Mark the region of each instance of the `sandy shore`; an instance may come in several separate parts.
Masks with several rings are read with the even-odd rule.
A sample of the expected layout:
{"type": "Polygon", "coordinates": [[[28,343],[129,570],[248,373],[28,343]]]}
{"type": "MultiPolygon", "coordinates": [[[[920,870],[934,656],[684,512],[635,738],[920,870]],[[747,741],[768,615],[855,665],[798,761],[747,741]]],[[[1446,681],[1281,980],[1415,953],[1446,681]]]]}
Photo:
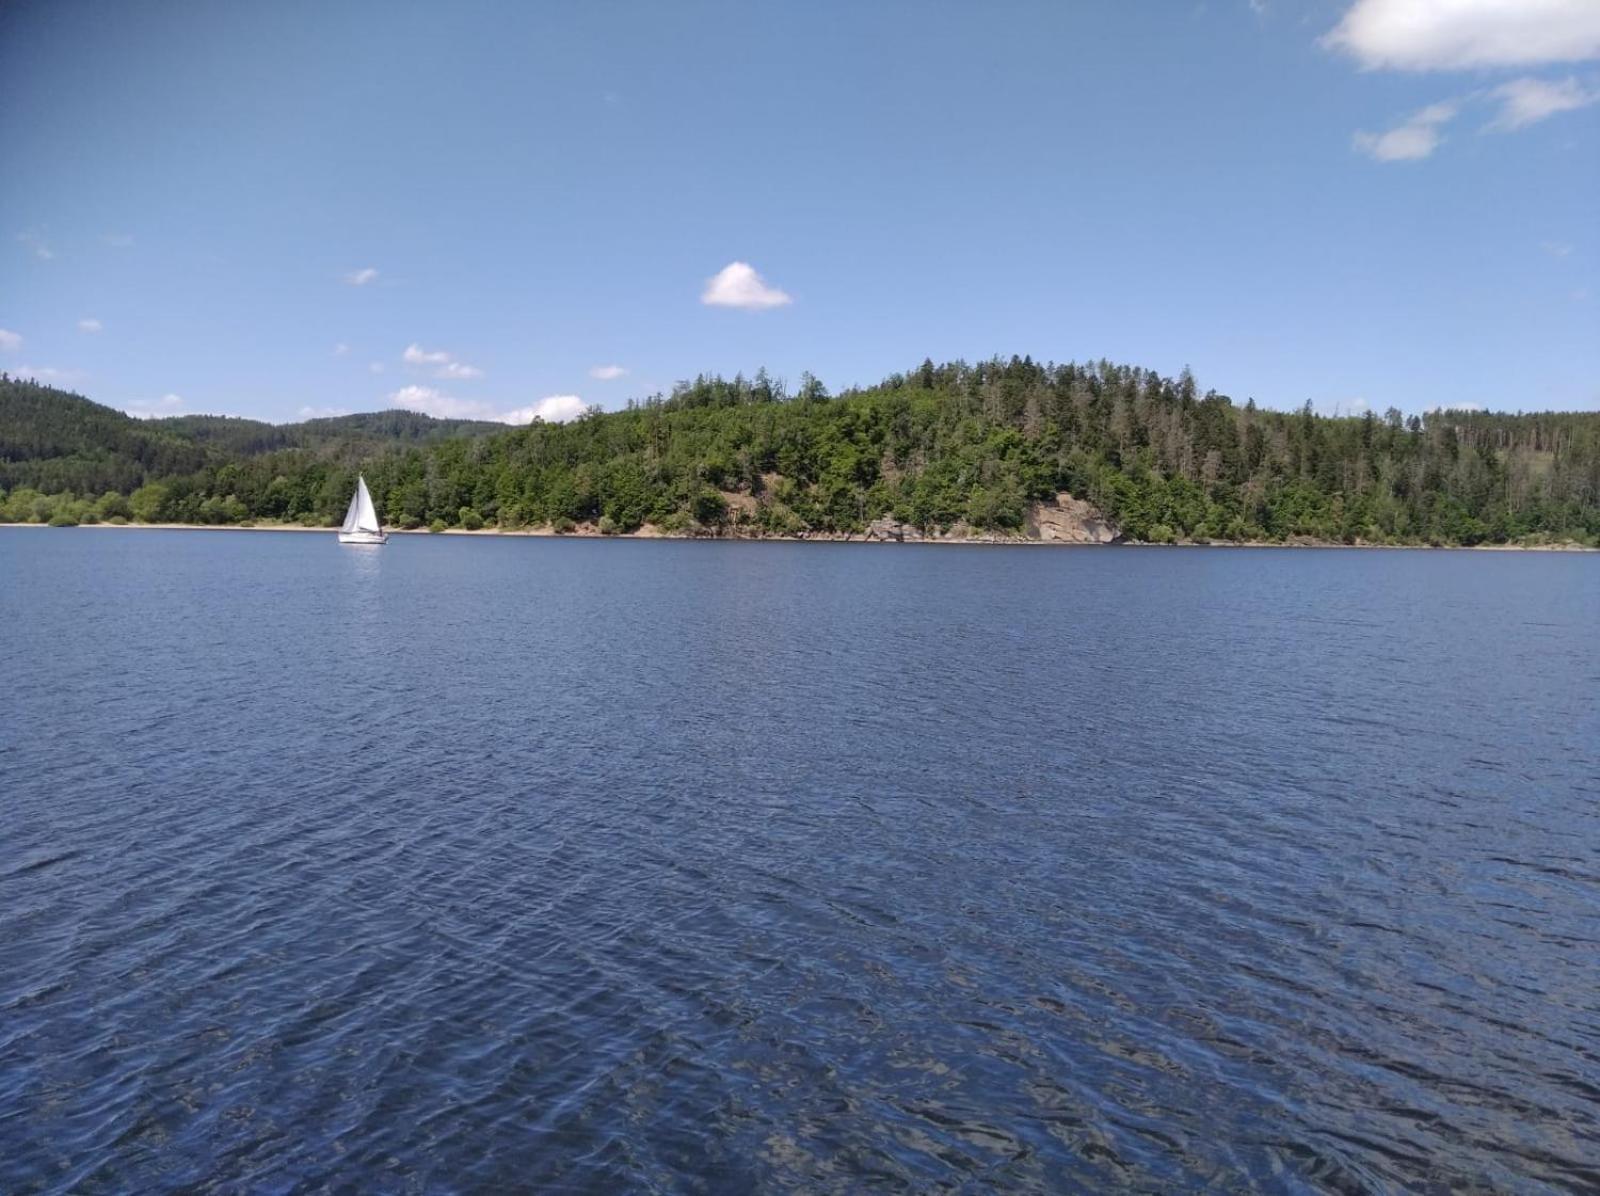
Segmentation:
{"type": "MultiPolygon", "coordinates": [[[[734,534],[719,536],[666,533],[647,525],[638,531],[604,536],[591,526],[581,526],[568,533],[557,533],[547,526],[509,530],[486,528],[474,531],[454,528],[435,533],[427,529],[388,529],[395,536],[523,537],[606,540],[658,539],[801,543],[904,544],[910,545],[1043,547],[1059,548],[1114,547],[1293,549],[1348,549],[1586,553],[1600,550],[1572,542],[1542,545],[1488,544],[1469,546],[1438,546],[1422,544],[1394,544],[1346,543],[1304,540],[1287,542],[1249,541],[1180,542],[1161,545],[1127,541],[1112,545],[996,536],[887,540],[858,533],[799,536],[734,534]]],[[[78,524],[82,530],[170,530],[220,532],[269,532],[335,534],[340,529],[263,522],[246,525],[203,525],[175,523],[78,524]]],[[[0,527],[47,528],[45,523],[0,523],[0,527]]]]}

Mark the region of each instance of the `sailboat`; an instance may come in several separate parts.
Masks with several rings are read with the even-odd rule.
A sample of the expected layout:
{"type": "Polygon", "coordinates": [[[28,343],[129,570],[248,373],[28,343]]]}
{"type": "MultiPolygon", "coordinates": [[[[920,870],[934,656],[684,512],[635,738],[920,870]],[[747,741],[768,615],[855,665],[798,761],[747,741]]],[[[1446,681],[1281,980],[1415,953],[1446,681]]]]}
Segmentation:
{"type": "Polygon", "coordinates": [[[349,507],[338,537],[341,544],[383,545],[388,536],[382,529],[369,491],[363,476],[358,475],[358,485],[349,507]]]}

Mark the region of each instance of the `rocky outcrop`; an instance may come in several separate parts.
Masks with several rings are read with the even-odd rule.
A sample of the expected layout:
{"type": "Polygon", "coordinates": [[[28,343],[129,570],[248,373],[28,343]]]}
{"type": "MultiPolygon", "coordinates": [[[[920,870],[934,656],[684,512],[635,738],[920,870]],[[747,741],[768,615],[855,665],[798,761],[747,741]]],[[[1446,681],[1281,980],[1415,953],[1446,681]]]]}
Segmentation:
{"type": "Polygon", "coordinates": [[[1029,539],[1068,544],[1113,544],[1122,539],[1121,530],[1092,504],[1074,497],[1066,492],[1059,492],[1053,501],[1031,503],[1026,518],[1025,533],[1029,539]]]}
{"type": "Polygon", "coordinates": [[[920,530],[911,524],[903,523],[888,515],[870,522],[865,530],[865,538],[869,540],[904,542],[920,541],[924,538],[920,530]]]}

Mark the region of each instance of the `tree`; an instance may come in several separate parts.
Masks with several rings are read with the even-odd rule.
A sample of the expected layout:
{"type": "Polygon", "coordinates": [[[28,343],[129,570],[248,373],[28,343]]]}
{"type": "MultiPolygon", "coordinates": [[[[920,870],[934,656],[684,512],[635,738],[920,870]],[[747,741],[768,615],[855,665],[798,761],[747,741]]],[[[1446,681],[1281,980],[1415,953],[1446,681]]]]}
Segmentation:
{"type": "Polygon", "coordinates": [[[168,496],[168,486],[159,482],[152,482],[137,488],[129,498],[129,508],[133,517],[141,522],[150,523],[159,521],[163,515],[168,496]]]}
{"type": "Polygon", "coordinates": [[[714,489],[702,488],[695,496],[691,512],[694,519],[703,525],[712,526],[719,525],[724,522],[727,516],[728,506],[723,496],[714,489]]]}

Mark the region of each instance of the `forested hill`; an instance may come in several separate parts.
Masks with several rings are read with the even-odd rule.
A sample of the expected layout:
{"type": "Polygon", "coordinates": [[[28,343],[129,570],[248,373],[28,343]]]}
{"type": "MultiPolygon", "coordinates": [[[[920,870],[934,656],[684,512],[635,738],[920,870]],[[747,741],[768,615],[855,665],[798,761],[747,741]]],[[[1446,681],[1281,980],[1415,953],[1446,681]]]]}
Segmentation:
{"type": "Polygon", "coordinates": [[[704,377],[619,412],[471,437],[361,446],[335,439],[316,448],[210,442],[152,425],[114,426],[108,435],[152,437],[115,448],[144,465],[146,483],[133,492],[38,495],[4,406],[0,420],[0,479],[14,488],[0,510],[7,518],[134,518],[195,523],[269,519],[328,525],[342,514],[360,465],[386,521],[398,526],[572,526],[765,535],[855,531],[886,515],[922,529],[1020,533],[1032,503],[1066,492],[1097,505],[1133,540],[1209,539],[1279,541],[1297,536],[1345,542],[1469,544],[1553,539],[1600,544],[1600,413],[1495,414],[1453,410],[1405,419],[1396,411],[1343,418],[1264,410],[1198,388],[1188,373],[1175,379],[1107,362],[1047,366],[1017,358],[921,367],[833,398],[808,375],[793,395],[766,377],[704,377]],[[197,467],[183,451],[210,454],[197,467]]]}
{"type": "Polygon", "coordinates": [[[300,449],[354,463],[394,446],[462,436],[504,432],[504,425],[477,421],[446,421],[403,410],[317,419],[283,426],[233,417],[195,415],[142,420],[68,392],[0,374],[0,487],[96,495],[112,489],[125,494],[149,481],[188,476],[237,458],[300,449]]]}

